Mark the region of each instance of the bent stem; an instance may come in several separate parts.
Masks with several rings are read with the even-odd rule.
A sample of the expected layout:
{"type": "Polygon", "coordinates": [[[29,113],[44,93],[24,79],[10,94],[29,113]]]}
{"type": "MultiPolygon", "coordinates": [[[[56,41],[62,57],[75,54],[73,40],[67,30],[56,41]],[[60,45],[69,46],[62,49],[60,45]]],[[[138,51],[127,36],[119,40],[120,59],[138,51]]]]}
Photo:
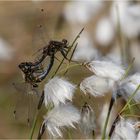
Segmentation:
{"type": "Polygon", "coordinates": [[[111,101],[110,102],[108,111],[107,115],[104,126],[103,130],[102,139],[103,140],[106,138],[106,131],[109,119],[109,118],[111,111],[112,108],[115,100],[113,99],[115,98],[111,97],[111,101]]]}

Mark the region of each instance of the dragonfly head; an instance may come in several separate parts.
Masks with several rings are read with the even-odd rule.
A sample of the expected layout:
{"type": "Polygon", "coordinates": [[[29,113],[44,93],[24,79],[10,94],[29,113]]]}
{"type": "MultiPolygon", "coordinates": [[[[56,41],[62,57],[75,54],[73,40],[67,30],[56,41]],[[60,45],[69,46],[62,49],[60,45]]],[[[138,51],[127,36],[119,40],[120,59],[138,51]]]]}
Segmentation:
{"type": "Polygon", "coordinates": [[[65,39],[64,39],[61,41],[65,44],[67,44],[69,42],[65,39]]]}
{"type": "Polygon", "coordinates": [[[29,70],[30,64],[29,66],[27,62],[23,62],[19,64],[18,67],[25,73],[27,73],[29,70]]]}
{"type": "Polygon", "coordinates": [[[63,46],[63,48],[68,49],[69,48],[68,45],[68,41],[65,39],[62,40],[63,46]]]}

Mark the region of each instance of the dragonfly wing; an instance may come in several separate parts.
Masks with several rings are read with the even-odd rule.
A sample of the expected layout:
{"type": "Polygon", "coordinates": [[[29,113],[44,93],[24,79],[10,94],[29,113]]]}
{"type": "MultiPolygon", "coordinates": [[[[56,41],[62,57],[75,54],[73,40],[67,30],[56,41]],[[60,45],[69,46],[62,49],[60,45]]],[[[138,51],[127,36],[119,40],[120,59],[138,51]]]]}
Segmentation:
{"type": "Polygon", "coordinates": [[[30,125],[31,126],[33,122],[37,109],[38,102],[39,98],[38,95],[39,97],[39,93],[36,93],[38,92],[34,90],[33,92],[32,90],[33,94],[28,94],[28,112],[27,117],[28,115],[27,121],[29,126],[30,125]]]}
{"type": "Polygon", "coordinates": [[[23,87],[18,86],[20,85],[16,85],[14,86],[16,90],[15,95],[15,107],[13,113],[13,114],[15,118],[18,122],[23,123],[25,122],[25,119],[27,119],[27,115],[28,115],[26,110],[27,110],[28,107],[27,102],[28,98],[27,97],[27,93],[25,88],[23,91],[23,87]]]}
{"type": "Polygon", "coordinates": [[[29,84],[25,83],[20,84],[18,83],[19,84],[14,84],[14,86],[17,92],[15,94],[15,108],[13,114],[14,112],[14,116],[17,121],[23,123],[30,125],[32,124],[34,115],[35,115],[35,111],[37,110],[37,106],[39,98],[38,95],[39,97],[39,91],[37,89],[33,88],[31,88],[31,86],[29,84]]]}

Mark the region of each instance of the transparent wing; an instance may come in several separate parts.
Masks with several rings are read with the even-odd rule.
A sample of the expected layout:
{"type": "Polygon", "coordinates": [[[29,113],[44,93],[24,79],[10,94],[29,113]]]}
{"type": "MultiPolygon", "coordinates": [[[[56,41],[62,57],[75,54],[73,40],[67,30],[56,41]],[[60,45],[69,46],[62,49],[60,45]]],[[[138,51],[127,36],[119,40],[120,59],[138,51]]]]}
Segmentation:
{"type": "Polygon", "coordinates": [[[32,44],[33,44],[32,46],[35,53],[38,49],[45,47],[43,46],[46,46],[47,42],[50,40],[48,32],[47,21],[47,15],[45,11],[43,10],[45,9],[40,9],[40,8],[35,11],[37,11],[36,14],[37,12],[35,19],[35,23],[33,31],[33,35],[32,44]]]}
{"type": "Polygon", "coordinates": [[[13,85],[16,90],[15,95],[15,108],[13,112],[14,114],[15,119],[19,122],[24,124],[28,124],[30,127],[33,121],[34,116],[37,109],[38,99],[39,101],[39,94],[40,96],[38,89],[34,88],[31,88],[30,84],[26,83],[14,83],[13,85]]]}

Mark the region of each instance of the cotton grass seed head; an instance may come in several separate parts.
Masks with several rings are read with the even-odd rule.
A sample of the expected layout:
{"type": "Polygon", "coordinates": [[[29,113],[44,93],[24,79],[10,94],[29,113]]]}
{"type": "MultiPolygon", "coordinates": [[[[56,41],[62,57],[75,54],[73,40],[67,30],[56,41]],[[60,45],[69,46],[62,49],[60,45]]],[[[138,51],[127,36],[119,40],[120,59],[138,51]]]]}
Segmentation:
{"type": "Polygon", "coordinates": [[[70,1],[67,3],[66,4],[63,13],[64,11],[64,15],[66,19],[72,26],[77,25],[79,27],[80,24],[85,24],[92,18],[93,20],[96,16],[104,6],[104,4],[102,0],[94,0],[94,2],[92,1],[70,1]]]}
{"type": "Polygon", "coordinates": [[[110,61],[106,61],[102,60],[104,61],[100,61],[96,60],[98,61],[92,61],[86,64],[86,66],[91,72],[95,73],[95,75],[106,78],[109,78],[116,81],[120,79],[121,79],[121,78],[124,74],[125,73],[124,69],[120,66],[110,61]]]}
{"type": "Polygon", "coordinates": [[[134,125],[134,127],[137,133],[137,137],[136,140],[140,140],[140,121],[137,121],[134,125]]]}
{"type": "Polygon", "coordinates": [[[140,140],[140,130],[137,136],[136,140],[140,140]]]}
{"type": "Polygon", "coordinates": [[[8,61],[12,59],[14,55],[14,50],[12,46],[5,40],[2,38],[0,38],[0,60],[3,60],[8,61]]]}
{"type": "Polygon", "coordinates": [[[134,38],[138,36],[139,36],[140,30],[140,4],[133,4],[135,3],[131,4],[130,5],[130,1],[114,1],[112,5],[111,11],[110,12],[112,19],[113,22],[117,29],[118,22],[120,24],[121,28],[121,30],[126,37],[130,39],[134,38]],[[118,13],[119,15],[119,22],[118,19],[118,13]]]}
{"type": "Polygon", "coordinates": [[[94,96],[104,96],[105,94],[106,93],[110,90],[112,89],[114,82],[114,81],[108,78],[104,78],[94,75],[92,76],[91,76],[83,80],[80,85],[80,89],[86,94],[87,93],[89,93],[94,96]]]}
{"type": "MultiPolygon", "coordinates": [[[[135,74],[131,76],[130,76],[122,81],[120,82],[119,89],[119,94],[123,97],[124,97],[125,100],[129,100],[128,99],[134,92],[139,85],[140,83],[140,73],[137,73],[135,74]]],[[[133,99],[137,102],[139,102],[140,100],[140,90],[138,90],[138,91],[135,95],[133,99]]]]}
{"type": "Polygon", "coordinates": [[[96,39],[99,44],[104,47],[105,45],[105,47],[111,44],[111,42],[112,42],[115,35],[115,31],[114,30],[113,25],[108,17],[105,17],[101,19],[97,25],[96,30],[96,39]]]}
{"type": "Polygon", "coordinates": [[[62,131],[61,129],[65,127],[71,127],[75,128],[74,124],[77,123],[79,123],[80,119],[80,113],[73,105],[69,104],[61,104],[61,105],[56,107],[49,112],[47,116],[44,117],[44,122],[49,134],[54,137],[61,137],[63,136],[62,131]]]}
{"type": "Polygon", "coordinates": [[[90,106],[90,104],[89,106],[86,102],[82,107],[81,112],[81,116],[80,127],[83,133],[87,136],[88,136],[94,132],[96,127],[95,119],[95,115],[93,110],[90,106]]]}
{"type": "Polygon", "coordinates": [[[140,121],[139,121],[134,124],[134,128],[135,128],[137,132],[140,131],[140,121]]]}
{"type": "Polygon", "coordinates": [[[133,123],[134,123],[133,120],[130,120],[122,118],[121,119],[118,123],[115,128],[115,130],[111,138],[111,140],[124,140],[131,139],[135,140],[136,138],[136,133],[133,123]]]}
{"type": "Polygon", "coordinates": [[[76,86],[65,79],[63,78],[55,77],[49,81],[45,86],[44,90],[45,96],[45,104],[47,107],[48,103],[52,103],[55,105],[53,106],[57,106],[61,103],[64,103],[65,104],[67,100],[72,101],[72,99],[76,86]]]}

